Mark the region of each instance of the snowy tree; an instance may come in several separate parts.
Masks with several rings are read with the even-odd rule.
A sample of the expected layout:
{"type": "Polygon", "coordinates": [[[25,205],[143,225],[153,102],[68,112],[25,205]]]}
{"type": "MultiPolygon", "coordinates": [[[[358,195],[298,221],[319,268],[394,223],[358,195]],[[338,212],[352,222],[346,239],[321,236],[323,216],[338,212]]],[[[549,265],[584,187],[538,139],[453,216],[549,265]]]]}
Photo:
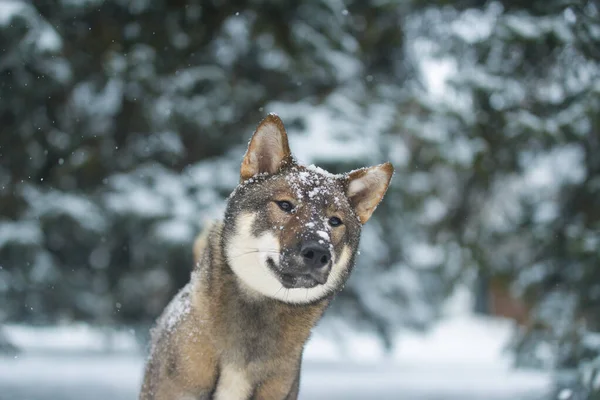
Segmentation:
{"type": "MultiPolygon", "coordinates": [[[[426,34],[424,47],[440,62],[449,64],[449,84],[440,102],[422,104],[439,122],[437,128],[445,138],[440,142],[452,158],[462,153],[447,144],[456,143],[466,156],[466,168],[456,166],[448,173],[461,194],[449,203],[449,211],[443,220],[442,232],[453,232],[449,239],[463,248],[463,264],[489,279],[504,279],[515,294],[525,299],[529,307],[528,320],[515,345],[520,364],[587,369],[600,352],[596,338],[599,331],[600,279],[598,243],[600,222],[597,205],[600,201],[597,182],[600,178],[599,160],[600,54],[600,21],[596,2],[533,1],[529,3],[493,2],[480,9],[452,10],[429,9],[420,14],[424,25],[437,26],[426,34]]],[[[599,383],[588,378],[588,390],[599,383]]]]}

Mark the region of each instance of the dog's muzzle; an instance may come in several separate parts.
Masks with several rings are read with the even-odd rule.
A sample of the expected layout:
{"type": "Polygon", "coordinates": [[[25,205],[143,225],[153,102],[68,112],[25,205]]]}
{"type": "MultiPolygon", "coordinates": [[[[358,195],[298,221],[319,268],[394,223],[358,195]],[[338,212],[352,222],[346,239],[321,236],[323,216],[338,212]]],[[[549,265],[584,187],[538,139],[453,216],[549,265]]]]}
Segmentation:
{"type": "Polygon", "coordinates": [[[311,288],[321,284],[326,284],[332,266],[331,259],[331,253],[327,247],[317,242],[311,241],[303,244],[300,250],[300,261],[282,269],[275,269],[275,264],[272,260],[268,260],[269,267],[276,272],[282,284],[285,288],[311,288]]]}

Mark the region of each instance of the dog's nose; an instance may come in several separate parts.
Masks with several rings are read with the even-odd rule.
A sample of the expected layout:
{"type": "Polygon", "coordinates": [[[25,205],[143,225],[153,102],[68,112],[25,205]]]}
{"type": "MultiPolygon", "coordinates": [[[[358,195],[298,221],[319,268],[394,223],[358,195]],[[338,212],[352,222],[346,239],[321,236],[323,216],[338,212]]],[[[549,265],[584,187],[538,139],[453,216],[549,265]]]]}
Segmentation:
{"type": "Polygon", "coordinates": [[[328,265],[331,258],[331,254],[329,250],[324,246],[316,242],[310,242],[303,245],[301,249],[301,254],[304,260],[305,265],[309,267],[314,268],[320,269],[328,265]]]}

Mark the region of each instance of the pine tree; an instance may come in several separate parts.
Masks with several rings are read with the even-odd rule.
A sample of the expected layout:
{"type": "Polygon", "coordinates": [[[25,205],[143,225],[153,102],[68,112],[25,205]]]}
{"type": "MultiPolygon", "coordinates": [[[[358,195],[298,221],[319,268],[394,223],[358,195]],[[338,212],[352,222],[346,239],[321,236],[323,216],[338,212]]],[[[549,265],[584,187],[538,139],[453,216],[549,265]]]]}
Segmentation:
{"type": "Polygon", "coordinates": [[[526,299],[531,308],[529,322],[516,345],[518,363],[587,369],[591,360],[599,361],[600,349],[595,338],[600,331],[599,296],[600,284],[599,215],[600,194],[597,183],[600,178],[599,85],[600,79],[600,21],[598,3],[553,1],[489,3],[484,9],[422,13],[428,24],[446,21],[428,34],[436,57],[452,61],[451,87],[442,102],[423,106],[442,121],[447,151],[449,142],[468,143],[471,161],[464,170],[455,168],[450,172],[460,194],[442,223],[442,232],[452,232],[451,238],[463,249],[464,265],[512,282],[512,290],[526,299]],[[551,349],[551,357],[539,359],[540,348],[551,349]]]}

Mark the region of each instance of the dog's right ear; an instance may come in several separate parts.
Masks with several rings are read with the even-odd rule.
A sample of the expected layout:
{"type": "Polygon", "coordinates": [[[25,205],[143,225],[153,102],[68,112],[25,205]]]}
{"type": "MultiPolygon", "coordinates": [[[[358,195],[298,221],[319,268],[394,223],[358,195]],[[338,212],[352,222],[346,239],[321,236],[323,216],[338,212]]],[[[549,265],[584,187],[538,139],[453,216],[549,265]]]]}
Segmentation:
{"type": "Polygon", "coordinates": [[[241,180],[244,181],[253,177],[261,173],[273,174],[279,171],[284,164],[291,162],[291,153],[289,147],[287,135],[282,121],[276,114],[269,114],[258,126],[250,141],[249,145],[241,166],[241,180]]]}

